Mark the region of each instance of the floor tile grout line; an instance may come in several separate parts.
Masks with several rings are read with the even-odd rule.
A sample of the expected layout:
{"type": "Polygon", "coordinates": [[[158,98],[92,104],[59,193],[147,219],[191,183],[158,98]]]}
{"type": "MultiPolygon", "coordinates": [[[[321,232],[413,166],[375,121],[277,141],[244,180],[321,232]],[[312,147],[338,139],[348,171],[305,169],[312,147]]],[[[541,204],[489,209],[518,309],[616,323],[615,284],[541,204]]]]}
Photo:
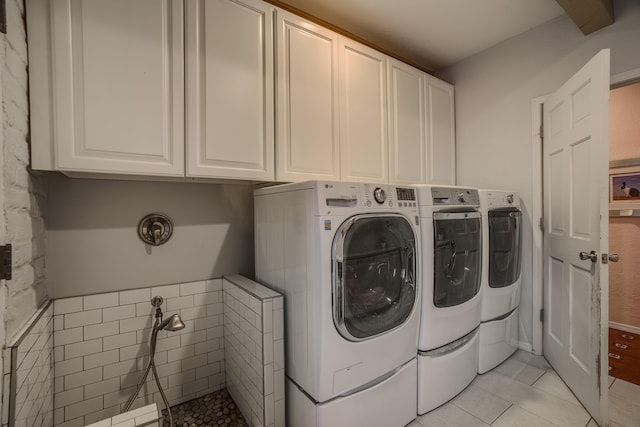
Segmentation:
{"type": "MultiPolygon", "coordinates": [[[[576,407],[576,400],[580,405],[582,408],[583,406],[573,392],[559,375],[558,376],[559,378],[562,383],[572,396],[574,397],[575,401],[565,399],[564,397],[546,391],[538,387],[535,387],[535,384],[530,387],[532,387],[539,391],[543,392],[550,396],[554,398],[559,399],[572,404],[576,407]]],[[[549,371],[544,374],[551,372],[556,372],[554,371],[549,371]]]]}
{"type": "MultiPolygon", "coordinates": [[[[534,387],[530,386],[525,383],[518,381],[508,376],[496,371],[489,371],[499,375],[500,375],[512,381],[520,383],[529,388],[534,389],[534,387]]],[[[568,401],[564,399],[560,399],[564,402],[574,407],[579,408],[583,410],[588,414],[588,412],[581,403],[577,405],[573,402],[568,401]]],[[[536,391],[545,395],[553,399],[559,399],[559,397],[545,391],[535,388],[536,391]]],[[[522,409],[525,409],[517,403],[494,394],[496,396],[522,409]]],[[[481,389],[489,393],[493,394],[492,392],[483,388],[478,386],[481,389]]],[[[552,421],[540,416],[542,418],[550,422],[555,425],[557,425],[552,421]]]]}
{"type": "Polygon", "coordinates": [[[509,402],[510,403],[508,407],[503,410],[501,414],[497,417],[490,423],[488,424],[492,425],[503,415],[514,405],[513,403],[509,402]]]}
{"type": "MultiPolygon", "coordinates": [[[[516,404],[511,405],[517,407],[521,410],[526,412],[540,419],[544,420],[548,422],[552,425],[557,427],[561,427],[553,421],[546,418],[516,404]]],[[[497,419],[490,425],[492,426],[497,420],[497,419]]],[[[501,416],[504,415],[503,413],[501,416]]]]}
{"type": "Polygon", "coordinates": [[[588,427],[591,422],[593,419],[594,418],[590,417],[586,424],[585,423],[584,427],[588,427]]]}
{"type": "MultiPolygon", "coordinates": [[[[497,417],[491,422],[486,422],[474,414],[468,411],[464,408],[456,404],[456,399],[460,396],[461,392],[449,401],[447,403],[452,405],[475,418],[479,421],[485,424],[490,425],[498,419],[506,409],[497,417]]],[[[510,404],[507,409],[514,404],[513,403],[502,398],[494,394],[479,387],[475,386],[484,393],[489,394],[510,404]]],[[[466,390],[473,384],[469,384],[465,389],[466,390]]]]}

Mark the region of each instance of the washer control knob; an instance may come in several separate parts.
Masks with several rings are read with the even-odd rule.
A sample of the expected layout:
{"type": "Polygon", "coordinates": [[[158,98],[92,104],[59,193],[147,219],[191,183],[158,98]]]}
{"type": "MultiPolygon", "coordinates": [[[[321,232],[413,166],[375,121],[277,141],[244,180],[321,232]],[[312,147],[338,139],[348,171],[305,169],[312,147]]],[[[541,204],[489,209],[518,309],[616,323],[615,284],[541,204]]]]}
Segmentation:
{"type": "Polygon", "coordinates": [[[505,199],[507,203],[512,204],[514,203],[514,195],[512,194],[508,194],[505,199]]]}
{"type": "Polygon", "coordinates": [[[463,203],[466,201],[465,198],[465,194],[462,192],[461,192],[457,194],[457,198],[458,202],[463,203]]]}
{"type": "Polygon", "coordinates": [[[386,200],[386,195],[385,190],[379,187],[375,189],[373,194],[374,196],[375,201],[379,204],[383,204],[386,200]]]}

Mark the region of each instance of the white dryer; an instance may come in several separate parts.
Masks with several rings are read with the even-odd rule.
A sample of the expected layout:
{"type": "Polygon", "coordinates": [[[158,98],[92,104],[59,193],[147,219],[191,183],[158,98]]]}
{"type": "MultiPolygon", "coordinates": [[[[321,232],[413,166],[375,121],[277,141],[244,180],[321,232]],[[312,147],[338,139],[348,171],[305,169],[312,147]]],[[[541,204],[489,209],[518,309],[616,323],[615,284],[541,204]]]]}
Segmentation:
{"type": "Polygon", "coordinates": [[[373,184],[312,181],[264,188],[255,191],[255,244],[256,280],[284,294],[285,300],[285,365],[288,425],[310,427],[361,425],[386,427],[407,425],[416,415],[417,364],[416,359],[419,322],[420,294],[418,277],[419,231],[418,207],[415,188],[373,184]]]}
{"type": "Polygon", "coordinates": [[[481,317],[478,373],[484,373],[500,364],[518,349],[518,308],[520,299],[522,247],[521,243],[522,227],[522,215],[519,196],[514,191],[492,190],[479,190],[481,211],[483,218],[483,233],[484,237],[483,252],[482,306],[481,317]]]}
{"type": "Polygon", "coordinates": [[[481,275],[482,228],[478,193],[476,189],[446,186],[416,186],[420,203],[423,284],[422,299],[422,311],[419,340],[418,365],[418,413],[423,414],[443,404],[461,392],[476,377],[478,358],[478,329],[480,321],[481,295],[480,291],[481,275]]]}

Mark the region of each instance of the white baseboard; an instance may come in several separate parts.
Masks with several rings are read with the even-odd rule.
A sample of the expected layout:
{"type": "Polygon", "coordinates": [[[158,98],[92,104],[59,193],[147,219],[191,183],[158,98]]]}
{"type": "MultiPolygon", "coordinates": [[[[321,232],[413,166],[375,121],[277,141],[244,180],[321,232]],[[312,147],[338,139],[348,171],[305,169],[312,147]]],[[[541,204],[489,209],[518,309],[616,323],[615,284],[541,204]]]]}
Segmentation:
{"type": "Polygon", "coordinates": [[[518,347],[520,349],[526,351],[530,353],[536,354],[533,350],[532,344],[524,342],[519,342],[518,347]]]}
{"type": "Polygon", "coordinates": [[[638,327],[633,326],[619,323],[615,322],[609,321],[609,327],[612,328],[627,332],[630,332],[636,334],[640,334],[640,328],[638,327]]]}

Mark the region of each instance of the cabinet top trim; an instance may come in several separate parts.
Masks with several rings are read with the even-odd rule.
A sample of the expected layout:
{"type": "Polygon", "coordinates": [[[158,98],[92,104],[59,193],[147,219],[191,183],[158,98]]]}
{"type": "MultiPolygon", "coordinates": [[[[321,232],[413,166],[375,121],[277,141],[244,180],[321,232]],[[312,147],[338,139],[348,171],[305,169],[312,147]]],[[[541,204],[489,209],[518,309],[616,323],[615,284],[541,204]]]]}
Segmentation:
{"type": "Polygon", "coordinates": [[[266,2],[296,15],[309,21],[319,25],[374,49],[388,56],[392,57],[413,67],[421,70],[431,75],[434,75],[434,71],[416,63],[376,44],[335,25],[295,7],[283,2],[279,0],[263,0],[266,2]]]}

